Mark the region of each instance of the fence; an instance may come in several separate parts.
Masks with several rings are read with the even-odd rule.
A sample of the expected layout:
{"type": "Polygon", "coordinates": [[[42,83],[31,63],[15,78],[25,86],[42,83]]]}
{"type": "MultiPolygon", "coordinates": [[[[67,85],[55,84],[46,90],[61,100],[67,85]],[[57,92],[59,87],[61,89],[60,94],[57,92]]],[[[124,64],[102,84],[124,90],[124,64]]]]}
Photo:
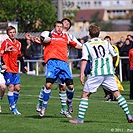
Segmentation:
{"type": "MultiPolygon", "coordinates": [[[[41,63],[45,61],[43,60],[25,60],[26,63],[27,61],[27,67],[29,71],[29,64],[30,62],[34,62],[35,64],[35,71],[33,73],[34,75],[39,76],[39,63],[41,63]]],[[[120,57],[119,68],[119,76],[121,83],[122,81],[122,59],[128,59],[128,57],[120,57]]],[[[76,62],[82,60],[80,59],[69,59],[68,63],[71,71],[72,73],[73,62],[76,62]]],[[[19,71],[21,74],[21,64],[19,61],[19,71]]],[[[28,74],[30,74],[29,72],[28,74]]]]}

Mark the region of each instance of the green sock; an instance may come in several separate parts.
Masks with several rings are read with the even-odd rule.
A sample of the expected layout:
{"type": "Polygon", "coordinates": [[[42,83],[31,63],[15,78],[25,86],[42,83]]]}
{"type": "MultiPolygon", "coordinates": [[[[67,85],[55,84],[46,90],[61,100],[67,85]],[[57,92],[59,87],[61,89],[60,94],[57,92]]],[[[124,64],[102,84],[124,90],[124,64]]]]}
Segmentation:
{"type": "Polygon", "coordinates": [[[60,99],[61,103],[61,106],[63,110],[67,110],[66,99],[67,101],[66,91],[60,91],[59,94],[60,99]]]}
{"type": "Polygon", "coordinates": [[[79,106],[78,119],[79,120],[81,121],[84,120],[84,116],[86,111],[88,107],[88,99],[84,98],[81,98],[79,106]]]}
{"type": "Polygon", "coordinates": [[[41,105],[42,105],[43,101],[38,100],[38,104],[41,105]]]}
{"type": "Polygon", "coordinates": [[[121,94],[118,98],[116,98],[118,102],[118,104],[123,110],[128,117],[130,114],[127,103],[125,99],[121,94]]]}

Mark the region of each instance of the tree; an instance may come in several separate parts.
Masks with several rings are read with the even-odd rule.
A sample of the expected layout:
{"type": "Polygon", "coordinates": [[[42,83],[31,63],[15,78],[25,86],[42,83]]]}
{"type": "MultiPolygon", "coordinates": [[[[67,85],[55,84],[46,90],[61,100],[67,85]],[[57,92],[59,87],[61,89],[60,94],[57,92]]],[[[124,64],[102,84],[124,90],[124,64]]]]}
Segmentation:
{"type": "Polygon", "coordinates": [[[18,23],[18,31],[21,32],[37,32],[45,30],[49,30],[53,29],[53,24],[56,20],[57,19],[55,6],[53,2],[52,4],[52,0],[0,0],[1,1],[0,8],[0,20],[1,22],[12,21],[17,21],[18,23]]]}
{"type": "Polygon", "coordinates": [[[80,7],[77,5],[76,4],[76,9],[73,9],[75,5],[74,6],[74,2],[70,2],[70,1],[67,2],[65,1],[63,6],[65,6],[63,7],[68,9],[66,10],[65,8],[63,11],[64,17],[66,17],[70,19],[70,20],[74,20],[73,19],[78,11],[80,10],[80,7]]]}

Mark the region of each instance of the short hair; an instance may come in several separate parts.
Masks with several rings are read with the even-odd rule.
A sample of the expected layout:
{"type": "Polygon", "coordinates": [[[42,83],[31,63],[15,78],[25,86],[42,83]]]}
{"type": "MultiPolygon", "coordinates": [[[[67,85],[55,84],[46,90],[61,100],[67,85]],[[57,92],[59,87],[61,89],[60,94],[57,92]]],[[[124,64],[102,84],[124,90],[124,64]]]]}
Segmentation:
{"type": "Polygon", "coordinates": [[[8,26],[6,30],[7,35],[9,33],[7,32],[13,29],[14,29],[16,33],[16,30],[14,26],[8,26]]]}
{"type": "Polygon", "coordinates": [[[56,21],[54,24],[54,28],[55,28],[57,23],[62,24],[63,25],[62,21],[56,21]]]}
{"type": "Polygon", "coordinates": [[[91,25],[89,28],[89,34],[91,38],[98,37],[100,33],[100,27],[99,27],[95,25],[91,25]]]}
{"type": "Polygon", "coordinates": [[[67,18],[63,18],[61,21],[62,21],[62,24],[66,19],[68,21],[70,25],[69,30],[71,26],[72,25],[71,20],[67,18]]]}
{"type": "Polygon", "coordinates": [[[111,42],[111,37],[110,36],[106,36],[105,35],[104,40],[107,39],[109,39],[111,42]]]}

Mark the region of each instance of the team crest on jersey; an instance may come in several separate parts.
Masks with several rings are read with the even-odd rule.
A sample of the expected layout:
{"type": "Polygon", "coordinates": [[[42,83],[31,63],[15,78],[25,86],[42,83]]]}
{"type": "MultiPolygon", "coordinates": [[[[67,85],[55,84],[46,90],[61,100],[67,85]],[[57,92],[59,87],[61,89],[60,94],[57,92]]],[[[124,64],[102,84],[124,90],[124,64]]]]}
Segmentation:
{"type": "Polygon", "coordinates": [[[7,83],[10,83],[10,79],[7,79],[7,83]]]}

